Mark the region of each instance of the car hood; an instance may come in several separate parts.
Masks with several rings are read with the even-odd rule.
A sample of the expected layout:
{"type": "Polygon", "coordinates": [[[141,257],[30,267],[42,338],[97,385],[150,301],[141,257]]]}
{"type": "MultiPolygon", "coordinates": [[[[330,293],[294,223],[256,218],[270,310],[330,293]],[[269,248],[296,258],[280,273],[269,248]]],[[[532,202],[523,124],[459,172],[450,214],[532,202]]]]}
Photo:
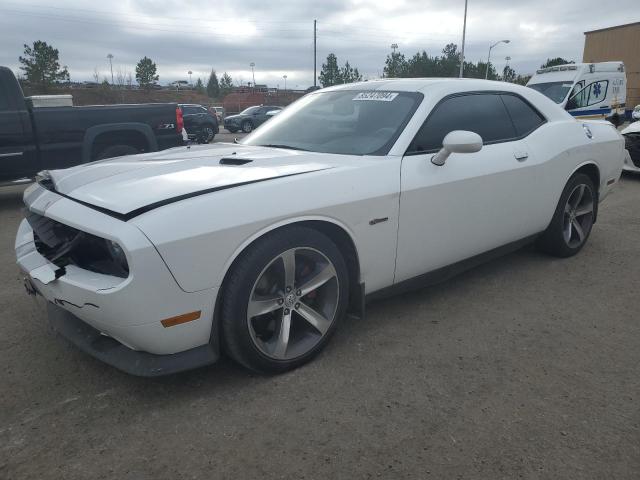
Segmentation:
{"type": "Polygon", "coordinates": [[[245,117],[244,115],[236,114],[238,115],[233,115],[227,116],[225,117],[225,121],[230,120],[237,120],[245,117]]]}
{"type": "Polygon", "coordinates": [[[43,171],[40,176],[50,180],[49,185],[59,194],[123,218],[131,218],[151,209],[183,199],[224,189],[295,175],[299,175],[337,167],[337,159],[328,162],[334,155],[234,144],[217,144],[176,148],[159,152],[103,160],[62,170],[43,171]]]}

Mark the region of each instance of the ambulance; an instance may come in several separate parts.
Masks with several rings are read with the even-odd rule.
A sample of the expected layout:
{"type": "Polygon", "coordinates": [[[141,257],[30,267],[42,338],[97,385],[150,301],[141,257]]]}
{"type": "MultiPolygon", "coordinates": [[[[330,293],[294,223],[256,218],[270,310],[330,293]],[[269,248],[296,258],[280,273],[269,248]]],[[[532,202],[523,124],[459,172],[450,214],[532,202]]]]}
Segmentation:
{"type": "Polygon", "coordinates": [[[623,123],[625,116],[626,86],[626,76],[624,63],[619,61],[612,62],[569,64],[538,69],[526,85],[539,91],[561,106],[576,118],[585,119],[606,119],[617,125],[623,123]]]}

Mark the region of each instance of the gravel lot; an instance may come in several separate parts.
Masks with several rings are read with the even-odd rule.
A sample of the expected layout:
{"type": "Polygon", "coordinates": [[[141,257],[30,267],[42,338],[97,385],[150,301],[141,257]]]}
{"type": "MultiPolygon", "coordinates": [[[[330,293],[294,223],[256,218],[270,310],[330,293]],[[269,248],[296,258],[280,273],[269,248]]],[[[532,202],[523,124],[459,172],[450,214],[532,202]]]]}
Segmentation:
{"type": "Polygon", "coordinates": [[[624,177],[616,192],[605,202],[588,245],[579,256],[565,260],[552,259],[527,249],[490,263],[438,286],[369,305],[367,320],[348,319],[323,354],[314,363],[279,377],[252,376],[226,359],[212,367],[161,379],[144,379],[127,376],[79,352],[49,332],[40,306],[24,293],[13,254],[14,235],[21,215],[21,188],[0,189],[0,361],[0,479],[46,479],[309,478],[560,479],[637,479],[640,471],[640,178],[624,177]]]}

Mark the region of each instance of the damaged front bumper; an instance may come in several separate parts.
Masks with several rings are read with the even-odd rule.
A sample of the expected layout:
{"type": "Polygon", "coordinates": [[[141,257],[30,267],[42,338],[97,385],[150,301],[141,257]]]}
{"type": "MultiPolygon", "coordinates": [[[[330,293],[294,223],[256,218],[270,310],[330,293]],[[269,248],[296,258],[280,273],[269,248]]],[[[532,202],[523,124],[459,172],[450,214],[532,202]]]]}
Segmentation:
{"type": "Polygon", "coordinates": [[[82,350],[128,373],[148,376],[161,375],[212,363],[218,358],[218,352],[211,340],[212,321],[217,288],[195,292],[186,292],[179,287],[155,248],[147,238],[137,227],[113,218],[43,188],[36,184],[25,191],[25,204],[29,210],[73,228],[117,242],[126,252],[130,271],[126,278],[88,270],[72,264],[61,267],[53,263],[38,251],[32,227],[25,219],[20,225],[15,244],[17,262],[24,275],[24,283],[28,293],[38,292],[48,303],[49,318],[54,328],[82,350]],[[200,315],[193,321],[167,326],[161,321],[195,311],[200,315]]]}

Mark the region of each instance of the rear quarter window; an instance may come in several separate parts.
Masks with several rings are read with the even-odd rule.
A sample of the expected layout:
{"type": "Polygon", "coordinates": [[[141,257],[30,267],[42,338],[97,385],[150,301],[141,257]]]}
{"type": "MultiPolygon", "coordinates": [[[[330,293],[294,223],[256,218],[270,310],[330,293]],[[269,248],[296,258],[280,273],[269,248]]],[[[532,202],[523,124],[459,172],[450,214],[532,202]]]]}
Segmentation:
{"type": "Polygon", "coordinates": [[[516,134],[520,137],[524,137],[536,129],[546,121],[544,117],[533,107],[527,102],[518,96],[504,93],[501,97],[514,124],[516,130],[516,134]]]}

